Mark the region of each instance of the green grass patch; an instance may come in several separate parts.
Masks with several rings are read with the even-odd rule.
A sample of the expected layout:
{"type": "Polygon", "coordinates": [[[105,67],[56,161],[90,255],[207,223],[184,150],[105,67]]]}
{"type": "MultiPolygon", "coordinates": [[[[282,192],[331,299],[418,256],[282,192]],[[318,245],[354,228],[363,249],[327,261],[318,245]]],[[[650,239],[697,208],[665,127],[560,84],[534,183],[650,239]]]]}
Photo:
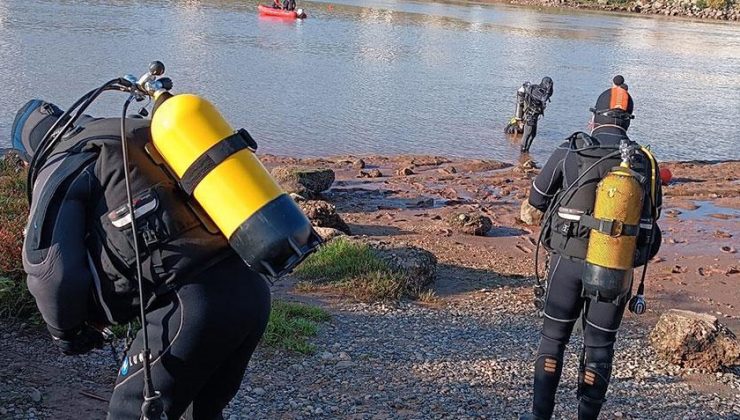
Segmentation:
{"type": "Polygon", "coordinates": [[[329,321],[331,317],[326,311],[321,308],[302,304],[275,300],[272,304],[271,314],[263,340],[265,344],[271,347],[284,349],[304,354],[311,354],[315,352],[315,347],[308,340],[318,334],[319,323],[329,321]]]}
{"type": "Polygon", "coordinates": [[[37,314],[35,303],[27,288],[23,279],[13,279],[5,277],[0,277],[0,319],[17,318],[29,318],[37,314]]]}
{"type": "Polygon", "coordinates": [[[371,247],[365,244],[341,238],[337,238],[322,247],[319,251],[312,255],[297,268],[296,273],[302,280],[298,285],[298,290],[309,291],[331,291],[350,296],[358,300],[367,301],[400,299],[406,292],[406,278],[404,274],[394,270],[385,262],[377,256],[371,247]]]}
{"type": "Polygon", "coordinates": [[[28,206],[25,187],[27,174],[26,170],[19,167],[12,156],[0,157],[0,318],[27,318],[37,313],[34,301],[26,287],[21,255],[23,239],[23,231],[28,215],[28,206]]]}

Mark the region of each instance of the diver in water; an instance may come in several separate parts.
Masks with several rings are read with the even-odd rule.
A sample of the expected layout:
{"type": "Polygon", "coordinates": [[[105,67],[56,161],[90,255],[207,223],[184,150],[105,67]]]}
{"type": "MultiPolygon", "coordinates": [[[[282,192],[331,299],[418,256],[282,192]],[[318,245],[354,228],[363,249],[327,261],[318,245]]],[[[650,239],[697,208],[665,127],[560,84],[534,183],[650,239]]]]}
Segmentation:
{"type": "MultiPolygon", "coordinates": [[[[135,194],[134,208],[142,260],[144,293],[152,379],[169,419],[222,419],[221,413],[240,387],[248,362],[266,328],[270,309],[270,291],[264,278],[250,268],[234,252],[223,235],[207,229],[172,180],[143,150],[150,141],[150,119],[126,118],[131,166],[131,187],[135,194]]],[[[23,263],[28,276],[26,281],[56,346],[66,355],[81,355],[104,345],[103,326],[131,322],[139,314],[139,298],[129,212],[122,159],[120,118],[81,118],[41,167],[33,187],[33,200],[23,248],[23,263]]],[[[124,356],[108,408],[108,419],[139,419],[142,411],[144,381],[142,333],[140,329],[124,356]]],[[[12,144],[25,159],[32,160],[43,136],[63,113],[55,104],[33,99],[18,112],[12,127],[12,144]]]]}
{"type": "Polygon", "coordinates": [[[537,132],[538,119],[544,115],[545,108],[553,93],[553,80],[549,77],[544,77],[539,84],[532,84],[525,82],[517,91],[517,101],[515,115],[505,129],[506,134],[523,133],[521,149],[521,153],[528,153],[537,132]]]}
{"type": "MultiPolygon", "coordinates": [[[[604,402],[611,374],[615,340],[626,307],[638,314],[644,311],[643,289],[644,272],[635,297],[631,297],[633,288],[632,267],[644,266],[658,251],[661,241],[657,220],[660,214],[661,196],[659,170],[652,155],[627,137],[634,105],[629,93],[622,87],[624,78],[614,78],[614,86],[600,94],[593,110],[591,134],[576,133],[556,149],[533,182],[528,203],[551,218],[543,220],[543,244],[550,254],[549,270],[542,308],[544,317],[540,343],[535,362],[533,412],[520,419],[539,420],[551,418],[557,389],[563,368],[564,352],[575,324],[581,317],[584,327],[584,342],[579,369],[578,390],[578,419],[583,420],[596,420],[604,402]],[[598,184],[616,167],[620,167],[621,150],[633,150],[629,156],[629,171],[639,183],[639,189],[645,196],[633,195],[636,204],[624,204],[634,207],[636,224],[629,226],[597,218],[594,212],[598,184]],[[636,236],[635,252],[627,248],[628,261],[622,271],[596,267],[587,256],[589,238],[597,231],[609,238],[636,236]]],[[[606,254],[615,254],[619,251],[613,247],[606,254]]],[[[622,168],[626,164],[622,156],[622,168]]]]}

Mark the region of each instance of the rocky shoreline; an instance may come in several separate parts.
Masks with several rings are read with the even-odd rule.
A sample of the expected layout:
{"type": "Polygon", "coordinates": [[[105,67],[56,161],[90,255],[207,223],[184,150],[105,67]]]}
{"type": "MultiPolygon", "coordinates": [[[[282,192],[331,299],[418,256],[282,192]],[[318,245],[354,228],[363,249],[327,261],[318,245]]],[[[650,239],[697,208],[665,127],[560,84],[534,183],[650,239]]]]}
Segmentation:
{"type": "MultiPolygon", "coordinates": [[[[320,292],[300,292],[291,276],[273,285],[274,297],[320,305],[333,315],[314,341],[318,353],[305,356],[259,347],[240,390],[225,413],[228,420],[247,418],[442,419],[515,418],[529,409],[531,394],[532,360],[537,344],[540,321],[532,304],[534,256],[538,227],[521,221],[520,204],[526,197],[539,165],[528,160],[516,163],[428,156],[347,156],[307,159],[262,155],[265,166],[306,197],[292,196],[320,223],[368,241],[381,241],[386,247],[420,248],[433,255],[435,263],[434,296],[423,301],[359,303],[320,292]],[[316,173],[310,181],[303,172],[316,173]]],[[[618,341],[614,375],[604,418],[740,418],[740,371],[736,368],[700,369],[672,364],[662,359],[651,343],[650,331],[672,307],[702,312],[737,332],[740,328],[740,262],[735,248],[740,216],[740,161],[722,162],[663,162],[675,178],[664,190],[664,209],[660,225],[664,235],[662,250],[647,270],[648,313],[639,317],[628,312],[618,341]]],[[[91,417],[104,417],[116,370],[109,348],[78,357],[61,357],[41,327],[4,324],[0,323],[2,357],[9,369],[0,370],[0,417],[21,419],[91,417]]],[[[570,346],[555,417],[574,417],[577,351],[581,339],[576,333],[570,346]]],[[[663,341],[662,353],[674,354],[671,341],[663,341]]]]}
{"type": "Polygon", "coordinates": [[[728,0],[596,0],[592,1],[574,0],[508,0],[508,4],[562,8],[607,11],[613,12],[632,13],[646,15],[657,15],[698,19],[736,22],[740,21],[740,2],[728,0]]]}

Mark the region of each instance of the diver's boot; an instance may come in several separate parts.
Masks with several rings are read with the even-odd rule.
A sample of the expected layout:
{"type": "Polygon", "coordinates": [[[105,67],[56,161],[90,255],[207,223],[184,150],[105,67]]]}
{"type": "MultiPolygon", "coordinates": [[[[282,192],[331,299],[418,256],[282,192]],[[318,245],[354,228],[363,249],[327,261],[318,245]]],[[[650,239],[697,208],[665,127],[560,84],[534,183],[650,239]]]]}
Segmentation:
{"type": "Polygon", "coordinates": [[[590,398],[582,394],[579,399],[578,414],[578,420],[597,420],[603,404],[605,400],[599,400],[590,398]]]}

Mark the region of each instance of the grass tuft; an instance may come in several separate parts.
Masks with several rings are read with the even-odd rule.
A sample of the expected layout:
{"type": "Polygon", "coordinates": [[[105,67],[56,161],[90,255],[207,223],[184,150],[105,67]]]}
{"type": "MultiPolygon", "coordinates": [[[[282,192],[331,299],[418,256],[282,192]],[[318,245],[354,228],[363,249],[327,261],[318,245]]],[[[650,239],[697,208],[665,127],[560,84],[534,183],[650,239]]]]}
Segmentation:
{"type": "Polygon", "coordinates": [[[37,314],[35,303],[27,289],[25,283],[22,279],[13,279],[5,277],[0,277],[0,319],[9,319],[7,318],[17,319],[24,318],[22,319],[30,318],[37,314]]]}
{"type": "Polygon", "coordinates": [[[271,347],[280,348],[304,354],[311,354],[315,352],[315,346],[309,343],[308,339],[315,336],[318,332],[319,323],[328,321],[332,318],[326,311],[320,308],[297,303],[274,300],[272,306],[270,317],[263,339],[264,343],[271,347]]]}
{"type": "Polygon", "coordinates": [[[0,157],[0,318],[26,318],[35,314],[35,303],[26,286],[21,254],[23,239],[23,231],[28,215],[28,206],[25,189],[27,172],[20,168],[12,157],[0,157]]]}
{"type": "Polygon", "coordinates": [[[297,286],[298,290],[307,291],[334,291],[361,301],[392,300],[400,299],[406,292],[406,278],[403,273],[393,270],[386,262],[379,258],[367,244],[351,241],[344,238],[338,238],[323,246],[320,250],[311,256],[298,267],[296,274],[303,280],[297,286]]]}

